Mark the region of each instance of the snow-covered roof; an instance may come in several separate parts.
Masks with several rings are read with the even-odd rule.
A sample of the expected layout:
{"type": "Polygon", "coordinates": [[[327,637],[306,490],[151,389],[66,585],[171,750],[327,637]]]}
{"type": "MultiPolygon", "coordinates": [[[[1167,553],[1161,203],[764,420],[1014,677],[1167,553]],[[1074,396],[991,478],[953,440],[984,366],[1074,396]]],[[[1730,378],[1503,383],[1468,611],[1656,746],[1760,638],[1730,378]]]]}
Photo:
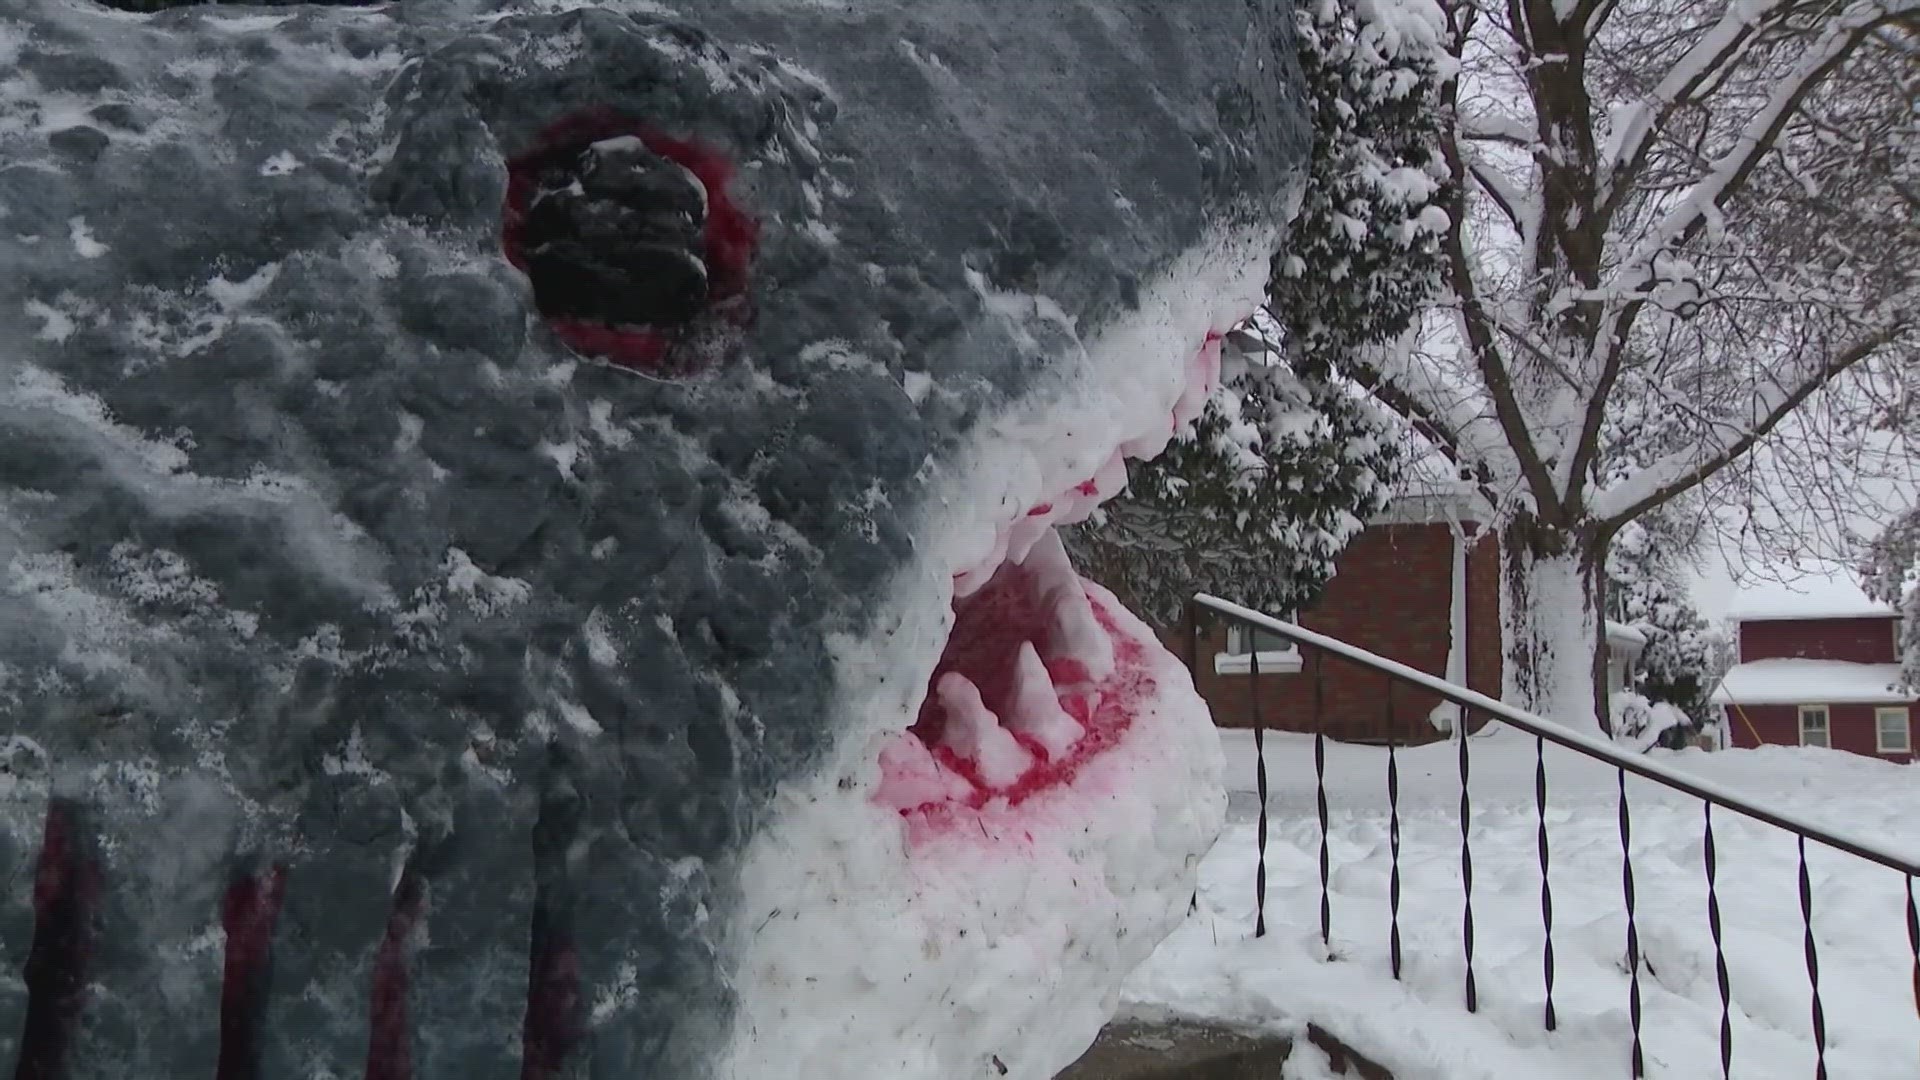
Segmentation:
{"type": "Polygon", "coordinates": [[[1827,704],[1913,701],[1913,696],[1893,689],[1901,675],[1897,664],[1866,664],[1841,661],[1791,658],[1777,658],[1749,662],[1733,666],[1711,698],[1715,704],[1827,704]]]}
{"type": "Polygon", "coordinates": [[[1789,583],[1775,583],[1743,591],[1730,604],[1729,615],[1738,621],[1768,621],[1831,618],[1892,617],[1898,614],[1891,606],[1868,597],[1851,575],[1841,573],[1830,576],[1805,575],[1789,583]]]}
{"type": "Polygon", "coordinates": [[[1605,630],[1609,642],[1643,647],[1648,643],[1644,633],[1630,625],[1612,620],[1605,620],[1605,630]]]}

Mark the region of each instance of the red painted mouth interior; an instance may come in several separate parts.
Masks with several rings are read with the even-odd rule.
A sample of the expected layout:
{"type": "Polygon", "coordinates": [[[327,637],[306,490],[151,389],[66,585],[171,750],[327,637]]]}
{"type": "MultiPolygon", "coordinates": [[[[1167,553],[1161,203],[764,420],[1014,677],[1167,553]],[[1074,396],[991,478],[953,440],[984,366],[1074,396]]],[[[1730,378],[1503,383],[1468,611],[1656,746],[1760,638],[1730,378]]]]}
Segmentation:
{"type": "MultiPolygon", "coordinates": [[[[1138,642],[1118,637],[1118,628],[1103,602],[1088,598],[1097,625],[1113,640],[1115,670],[1104,679],[1089,680],[1086,662],[1069,655],[1042,659],[1060,706],[1086,732],[1063,753],[1048,749],[1035,735],[1014,730],[1013,739],[1032,756],[1033,763],[1014,783],[996,787],[981,775],[976,762],[963,759],[942,742],[948,711],[930,697],[911,730],[940,760],[976,786],[968,804],[976,807],[991,798],[1004,797],[1013,805],[1053,785],[1071,782],[1082,763],[1114,745],[1133,722],[1133,707],[1152,691],[1150,681],[1137,669],[1143,650],[1138,642]]],[[[1043,634],[1048,620],[1026,575],[1015,566],[978,594],[959,603],[955,632],[936,669],[935,682],[950,671],[965,675],[980,688],[984,703],[1006,705],[1013,695],[1019,645],[1043,634]]]]}
{"type": "MultiPolygon", "coordinates": [[[[626,136],[638,137],[649,151],[690,171],[705,190],[707,206],[702,253],[709,279],[709,322],[736,329],[749,323],[752,309],[748,299],[751,266],[758,242],[758,227],[729,190],[735,167],[723,151],[694,139],[674,137],[610,108],[594,108],[565,117],[539,132],[532,149],[507,161],[508,187],[503,215],[502,248],[509,263],[526,273],[526,218],[542,171],[576,158],[595,143],[626,136]]],[[[574,351],[650,374],[674,374],[711,365],[718,357],[689,355],[701,343],[706,353],[714,351],[695,329],[629,324],[614,325],[549,314],[547,324],[574,351]]]]}
{"type": "MultiPolygon", "coordinates": [[[[873,800],[919,822],[936,821],[1002,804],[1010,807],[1074,781],[1086,763],[1118,744],[1158,689],[1145,664],[1150,644],[1122,631],[1105,590],[1090,587],[1073,570],[1052,525],[1082,519],[1099,503],[1118,494],[1126,484],[1125,455],[1118,449],[1094,475],[1028,510],[998,533],[991,576],[981,585],[979,570],[957,575],[953,626],[914,724],[880,752],[881,778],[873,800]]],[[[1171,412],[1171,430],[1177,431],[1197,415],[1219,379],[1222,333],[1210,332],[1187,363],[1188,387],[1171,412]]]]}
{"type": "Polygon", "coordinates": [[[978,810],[1000,800],[1013,807],[1038,794],[1071,782],[1088,761],[1113,747],[1131,726],[1140,705],[1153,697],[1156,687],[1144,667],[1145,647],[1122,632],[1103,594],[1091,595],[1066,562],[1056,537],[1049,531],[1023,562],[1007,559],[984,587],[954,603],[954,626],[915,724],[881,753],[882,781],[875,800],[908,816],[934,817],[960,810],[978,810]]]}

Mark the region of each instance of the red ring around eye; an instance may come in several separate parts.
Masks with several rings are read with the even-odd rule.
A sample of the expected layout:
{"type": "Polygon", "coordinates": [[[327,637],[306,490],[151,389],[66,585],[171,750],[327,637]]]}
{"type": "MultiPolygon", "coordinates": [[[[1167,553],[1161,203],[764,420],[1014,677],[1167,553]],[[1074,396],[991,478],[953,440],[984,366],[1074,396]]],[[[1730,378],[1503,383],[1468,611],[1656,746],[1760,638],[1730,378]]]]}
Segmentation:
{"type": "MultiPolygon", "coordinates": [[[[758,223],[738,204],[730,189],[735,165],[721,149],[695,139],[672,136],[610,108],[597,107],[565,116],[539,132],[532,148],[507,160],[508,182],[503,216],[502,247],[508,262],[526,274],[526,218],[541,172],[571,162],[594,143],[623,136],[637,136],[649,151],[688,170],[705,188],[707,204],[702,253],[709,279],[708,312],[719,324],[739,328],[751,318],[751,306],[746,302],[752,261],[759,241],[758,223]]],[[[658,375],[684,374],[709,366],[719,358],[685,347],[687,328],[629,324],[613,325],[542,312],[551,329],[574,351],[635,370],[658,375]]]]}

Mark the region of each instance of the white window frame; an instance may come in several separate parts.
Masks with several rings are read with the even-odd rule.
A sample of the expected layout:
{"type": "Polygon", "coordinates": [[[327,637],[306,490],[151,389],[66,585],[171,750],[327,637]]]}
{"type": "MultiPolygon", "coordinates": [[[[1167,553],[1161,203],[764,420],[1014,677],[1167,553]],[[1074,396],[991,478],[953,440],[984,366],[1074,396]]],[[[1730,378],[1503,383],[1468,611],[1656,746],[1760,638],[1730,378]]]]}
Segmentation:
{"type": "MultiPolygon", "coordinates": [[[[1245,650],[1246,627],[1237,623],[1228,625],[1226,650],[1215,654],[1214,665],[1216,674],[1252,674],[1254,656],[1245,650]]],[[[1303,669],[1302,658],[1297,643],[1290,643],[1285,650],[1262,650],[1258,652],[1258,666],[1261,675],[1297,673],[1303,669]]]]}
{"type": "Polygon", "coordinates": [[[1881,706],[1875,708],[1875,724],[1876,752],[1882,754],[1912,754],[1911,712],[1908,706],[1881,706]],[[1885,739],[1886,729],[1883,722],[1890,717],[1898,717],[1901,726],[1902,736],[1901,745],[1895,746],[1889,745],[1885,739]]]}
{"type": "Polygon", "coordinates": [[[1802,705],[1798,707],[1798,722],[1799,746],[1815,746],[1832,749],[1832,714],[1829,705],[1819,705],[1802,705]],[[1821,737],[1821,742],[1809,742],[1807,737],[1810,729],[1807,724],[1807,717],[1812,714],[1819,714],[1822,718],[1822,725],[1816,729],[1821,737]]]}

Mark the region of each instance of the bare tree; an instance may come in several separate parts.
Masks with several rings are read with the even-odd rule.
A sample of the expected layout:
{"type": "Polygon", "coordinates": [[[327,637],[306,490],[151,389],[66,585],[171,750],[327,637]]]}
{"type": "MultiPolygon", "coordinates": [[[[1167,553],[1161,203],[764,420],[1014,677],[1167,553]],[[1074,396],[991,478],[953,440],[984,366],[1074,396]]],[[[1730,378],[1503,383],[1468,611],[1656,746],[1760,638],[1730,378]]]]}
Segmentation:
{"type": "Polygon", "coordinates": [[[1456,194],[1444,243],[1451,292],[1436,329],[1414,345],[1373,352],[1350,373],[1453,456],[1500,511],[1508,700],[1573,724],[1594,724],[1607,715],[1600,629],[1606,548],[1622,525],[1681,496],[1724,509],[1784,498],[1784,514],[1842,519],[1860,471],[1911,467],[1871,439],[1872,422],[1920,348],[1920,188],[1914,174],[1920,0],[1441,0],[1456,76],[1445,92],[1453,117],[1442,148],[1456,194]]]}

